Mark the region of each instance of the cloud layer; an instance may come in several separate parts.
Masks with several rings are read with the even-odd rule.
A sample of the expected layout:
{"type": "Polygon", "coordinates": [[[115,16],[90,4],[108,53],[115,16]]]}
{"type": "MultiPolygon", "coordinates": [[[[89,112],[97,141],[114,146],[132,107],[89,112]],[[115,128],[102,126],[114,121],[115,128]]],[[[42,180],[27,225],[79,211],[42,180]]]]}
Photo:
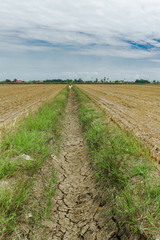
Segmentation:
{"type": "MultiPolygon", "coordinates": [[[[75,71],[84,72],[80,60],[85,59],[88,66],[89,72],[93,72],[97,61],[101,60],[102,68],[98,65],[97,70],[104,74],[105,64],[107,62],[107,71],[111,73],[117,63],[117,70],[125,67],[125,59],[132,60],[132,64],[129,65],[131,76],[140,71],[145,72],[149,65],[155,69],[153,76],[158,76],[158,68],[160,52],[160,32],[159,28],[160,18],[160,1],[158,0],[101,0],[82,0],[78,1],[70,0],[60,1],[52,0],[15,0],[2,0],[0,3],[0,49],[1,57],[0,57],[2,64],[5,57],[5,64],[1,65],[7,73],[7,68],[12,62],[13,56],[21,58],[25,65],[27,61],[33,65],[34,61],[38,61],[40,65],[45,64],[43,60],[39,62],[39,55],[45,58],[47,63],[46,71],[54,72],[48,66],[55,64],[54,74],[58,74],[60,68],[58,64],[62,63],[62,72],[68,72],[75,71]],[[65,56],[69,57],[71,65],[75,66],[70,69],[66,64],[65,56]],[[141,61],[141,70],[137,69],[139,65],[137,61],[141,61]],[[78,67],[73,63],[77,59],[78,67]],[[60,63],[55,62],[57,57],[60,63]],[[14,55],[9,59],[10,54],[14,55]],[[123,60],[124,65],[120,64],[123,60]],[[91,57],[95,59],[90,61],[91,57]]],[[[24,66],[23,74],[26,71],[24,66]]],[[[148,71],[149,77],[151,76],[148,71]]]]}

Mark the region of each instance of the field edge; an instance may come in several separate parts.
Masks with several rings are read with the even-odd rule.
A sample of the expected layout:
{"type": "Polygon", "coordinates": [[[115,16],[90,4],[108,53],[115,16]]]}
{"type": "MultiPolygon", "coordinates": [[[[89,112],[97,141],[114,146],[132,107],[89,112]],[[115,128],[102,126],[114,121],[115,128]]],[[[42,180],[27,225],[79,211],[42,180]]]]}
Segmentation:
{"type": "MultiPolygon", "coordinates": [[[[13,132],[8,133],[2,136],[1,148],[0,150],[1,154],[0,165],[0,184],[1,188],[0,209],[1,214],[0,219],[0,239],[4,239],[5,236],[16,230],[17,222],[23,208],[29,198],[31,190],[34,184],[37,173],[48,159],[52,157],[55,153],[59,151],[59,146],[61,139],[61,132],[63,128],[63,124],[62,124],[68,97],[68,89],[66,86],[50,103],[44,104],[34,115],[30,114],[26,119],[21,122],[19,127],[13,132]]],[[[50,204],[50,200],[54,193],[56,186],[56,175],[54,169],[52,169],[51,177],[48,178],[48,187],[46,187],[47,203],[48,210],[43,214],[48,215],[50,204]]]]}
{"type": "Polygon", "coordinates": [[[88,95],[77,87],[73,86],[79,103],[79,117],[82,123],[84,134],[89,147],[89,152],[93,161],[93,166],[95,170],[95,174],[98,181],[105,186],[108,197],[107,201],[111,202],[113,206],[112,211],[118,224],[122,225],[125,224],[130,228],[131,232],[142,235],[147,239],[156,239],[159,237],[160,221],[160,201],[159,196],[160,192],[159,187],[159,172],[150,158],[150,154],[148,150],[139,139],[130,134],[123,131],[114,123],[106,120],[106,116],[101,112],[96,110],[88,95]]]}

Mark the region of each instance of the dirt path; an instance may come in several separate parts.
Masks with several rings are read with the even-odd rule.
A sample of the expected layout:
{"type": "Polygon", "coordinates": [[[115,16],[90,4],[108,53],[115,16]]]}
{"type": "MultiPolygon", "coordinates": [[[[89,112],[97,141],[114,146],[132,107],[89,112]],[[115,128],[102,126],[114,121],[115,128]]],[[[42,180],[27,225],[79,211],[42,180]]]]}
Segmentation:
{"type": "MultiPolygon", "coordinates": [[[[64,240],[76,240],[80,239],[93,240],[98,240],[109,239],[109,234],[114,235],[113,228],[116,227],[114,222],[110,219],[110,224],[106,223],[109,220],[103,217],[102,211],[104,209],[99,206],[101,200],[99,196],[100,193],[95,185],[92,169],[87,154],[86,147],[78,117],[78,110],[75,97],[71,91],[67,108],[67,114],[63,134],[63,142],[61,146],[61,155],[56,162],[56,168],[58,172],[58,187],[55,194],[53,216],[52,220],[55,227],[52,232],[52,239],[57,240],[63,239],[64,240]]],[[[49,240],[49,235],[45,238],[49,240]]]]}

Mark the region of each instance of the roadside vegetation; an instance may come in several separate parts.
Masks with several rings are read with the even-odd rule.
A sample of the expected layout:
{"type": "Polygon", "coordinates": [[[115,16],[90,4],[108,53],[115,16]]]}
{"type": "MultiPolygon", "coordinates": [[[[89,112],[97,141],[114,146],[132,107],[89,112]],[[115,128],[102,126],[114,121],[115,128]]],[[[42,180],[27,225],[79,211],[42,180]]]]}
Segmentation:
{"type": "MultiPolygon", "coordinates": [[[[20,125],[15,131],[9,132],[3,135],[1,143],[0,154],[1,155],[0,160],[0,236],[3,236],[15,230],[16,226],[17,218],[20,214],[24,203],[29,198],[31,189],[33,185],[37,171],[41,168],[43,163],[48,159],[57,151],[60,139],[60,135],[62,128],[62,120],[67,102],[68,92],[68,88],[65,88],[49,103],[41,107],[36,114],[30,114],[20,125]]],[[[48,183],[45,194],[47,198],[46,215],[49,215],[49,208],[51,204],[51,197],[53,196],[56,185],[56,180],[54,172],[54,169],[51,169],[51,179],[48,183]]]]}
{"type": "Polygon", "coordinates": [[[89,149],[90,156],[93,161],[93,166],[95,170],[96,179],[106,188],[107,201],[112,204],[112,213],[119,225],[125,224],[130,227],[130,230],[135,233],[139,232],[149,239],[158,239],[160,226],[160,182],[159,171],[157,163],[152,162],[149,151],[142,143],[140,139],[137,138],[130,133],[123,131],[114,123],[107,119],[105,115],[94,107],[88,95],[78,88],[74,86],[74,90],[79,104],[79,117],[82,123],[84,133],[89,149]]]}

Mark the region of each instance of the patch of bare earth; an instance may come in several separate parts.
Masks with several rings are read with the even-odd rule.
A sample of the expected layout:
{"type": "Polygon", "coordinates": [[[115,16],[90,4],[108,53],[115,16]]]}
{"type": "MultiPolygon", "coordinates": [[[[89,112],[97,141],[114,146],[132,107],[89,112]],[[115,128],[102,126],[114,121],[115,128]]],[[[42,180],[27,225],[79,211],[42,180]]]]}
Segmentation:
{"type": "Polygon", "coordinates": [[[41,239],[46,240],[86,240],[133,239],[141,239],[137,236],[131,237],[127,232],[119,228],[117,223],[112,214],[106,216],[106,209],[111,210],[111,207],[106,205],[105,201],[106,197],[104,192],[94,180],[94,175],[89,157],[88,158],[86,144],[82,134],[81,126],[78,117],[78,108],[74,94],[71,89],[71,91],[67,108],[67,112],[63,132],[63,141],[61,145],[61,152],[59,157],[52,157],[52,159],[45,168],[40,171],[42,171],[40,179],[36,183],[33,190],[34,199],[35,201],[32,200],[30,210],[22,220],[22,224],[11,237],[12,240],[25,239],[32,239],[37,240],[41,239]],[[52,205],[50,213],[50,217],[48,220],[42,213],[40,223],[34,221],[30,224],[28,224],[29,220],[26,220],[32,218],[33,214],[32,210],[33,202],[37,202],[38,207],[37,210],[43,212],[45,204],[43,204],[43,200],[41,196],[41,187],[48,179],[50,168],[52,170],[53,164],[57,171],[57,187],[55,195],[52,199],[52,205]]]}

